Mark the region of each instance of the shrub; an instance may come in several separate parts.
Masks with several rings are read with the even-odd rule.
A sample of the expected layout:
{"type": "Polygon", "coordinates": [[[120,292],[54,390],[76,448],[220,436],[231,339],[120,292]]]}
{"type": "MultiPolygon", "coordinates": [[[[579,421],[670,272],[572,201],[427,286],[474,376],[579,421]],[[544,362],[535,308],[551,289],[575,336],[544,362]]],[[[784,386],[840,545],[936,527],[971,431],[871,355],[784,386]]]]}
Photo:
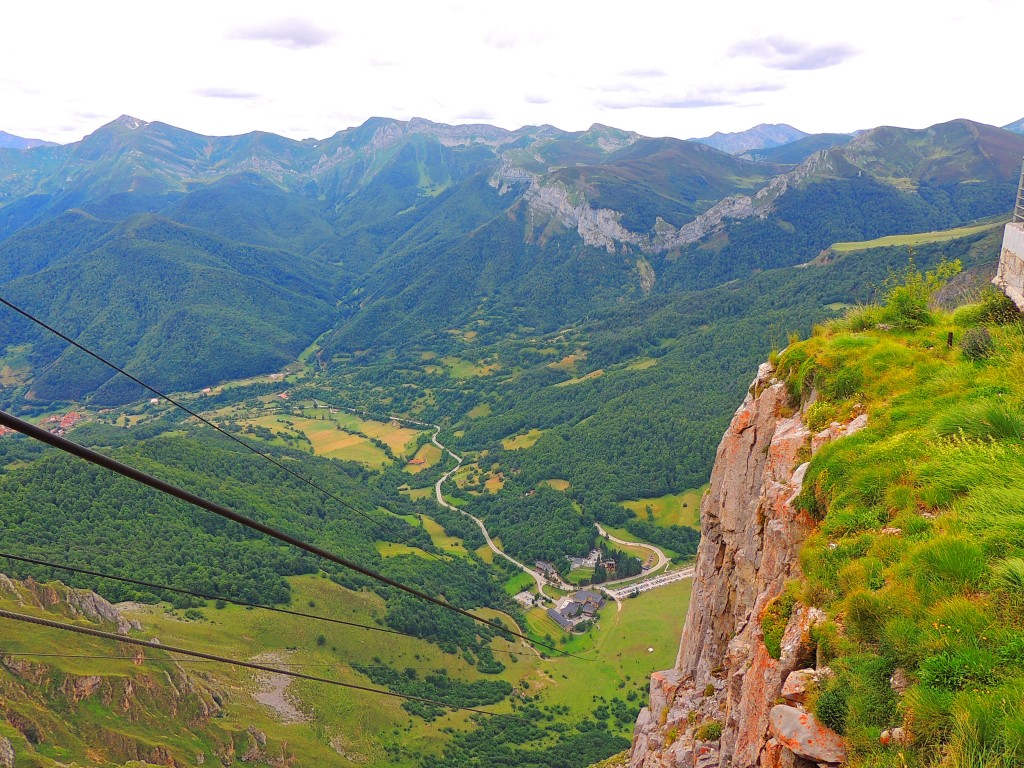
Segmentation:
{"type": "Polygon", "coordinates": [[[954,701],[952,730],[947,751],[947,763],[953,768],[972,768],[977,765],[986,768],[1016,768],[1024,763],[1024,685],[1019,681],[1013,681],[992,692],[962,694],[954,701]]]}
{"type": "Polygon", "coordinates": [[[916,685],[906,690],[902,702],[902,708],[904,712],[904,722],[909,728],[915,744],[920,747],[935,748],[945,740],[951,727],[950,711],[952,706],[953,694],[945,689],[916,685]]]}
{"type": "Polygon", "coordinates": [[[804,414],[803,420],[806,426],[813,432],[819,432],[829,426],[833,421],[837,420],[840,414],[839,406],[832,402],[824,398],[820,398],[808,407],[804,414]]]}
{"type": "Polygon", "coordinates": [[[858,332],[870,329],[882,322],[883,318],[883,309],[879,306],[867,306],[848,309],[844,319],[845,324],[851,331],[858,332]]]}
{"type": "Polygon", "coordinates": [[[919,676],[923,684],[935,688],[942,688],[950,690],[960,690],[969,683],[988,683],[993,677],[996,658],[992,653],[973,647],[963,647],[950,651],[943,651],[924,660],[919,667],[919,676]]]}
{"type": "Polygon", "coordinates": [[[931,295],[962,270],[962,266],[959,260],[951,262],[943,260],[931,271],[924,273],[917,269],[913,261],[913,251],[906,269],[891,273],[886,282],[886,300],[883,316],[886,321],[902,329],[911,330],[933,323],[933,318],[928,308],[931,295]]]}
{"type": "Polygon", "coordinates": [[[874,593],[864,590],[858,590],[849,595],[846,602],[846,616],[849,634],[851,638],[868,642],[876,642],[880,637],[885,619],[890,612],[888,605],[874,593]]]}
{"type": "Polygon", "coordinates": [[[982,291],[979,318],[981,322],[1001,325],[1022,320],[1021,313],[1014,302],[1005,294],[993,286],[988,286],[982,291]]]}
{"type": "Polygon", "coordinates": [[[964,333],[959,345],[964,356],[972,360],[978,360],[988,358],[994,350],[994,343],[990,333],[985,327],[971,328],[964,333]]]}
{"type": "Polygon", "coordinates": [[[702,725],[695,733],[695,739],[702,741],[714,741],[719,739],[722,735],[723,727],[721,723],[717,721],[711,721],[702,725]]]}
{"type": "Polygon", "coordinates": [[[995,397],[972,403],[958,411],[946,413],[939,421],[937,428],[940,435],[949,436],[962,434],[966,437],[979,440],[998,439],[1024,440],[1024,418],[1018,410],[1010,407],[1002,398],[995,397]]]}
{"type": "Polygon", "coordinates": [[[980,547],[965,539],[948,536],[940,536],[926,543],[918,549],[913,558],[919,567],[916,575],[920,592],[930,588],[945,592],[968,589],[976,586],[988,570],[986,558],[980,547]]]}
{"type": "Polygon", "coordinates": [[[764,611],[761,621],[761,625],[764,643],[770,655],[775,659],[781,659],[781,643],[784,632],[795,606],[795,597],[787,590],[769,602],[764,611]]]}
{"type": "Polygon", "coordinates": [[[834,376],[830,376],[822,385],[822,391],[829,397],[836,400],[845,400],[860,391],[863,385],[863,375],[858,369],[851,367],[842,367],[834,376]]]}
{"type": "Polygon", "coordinates": [[[814,713],[819,722],[841,735],[845,734],[848,711],[848,688],[834,680],[829,686],[822,690],[814,704],[814,713]]]}

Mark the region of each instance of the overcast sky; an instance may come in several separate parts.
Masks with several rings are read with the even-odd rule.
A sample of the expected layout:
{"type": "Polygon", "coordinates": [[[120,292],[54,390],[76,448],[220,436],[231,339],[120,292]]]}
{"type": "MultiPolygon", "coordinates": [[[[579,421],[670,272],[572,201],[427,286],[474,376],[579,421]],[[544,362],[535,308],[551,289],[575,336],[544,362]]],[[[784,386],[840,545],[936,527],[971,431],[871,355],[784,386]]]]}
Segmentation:
{"type": "Polygon", "coordinates": [[[689,137],[745,129],[761,122],[787,122],[807,132],[846,132],[882,124],[921,127],[962,116],[999,125],[1024,117],[1019,81],[1022,44],[1020,0],[862,0],[856,3],[688,0],[456,2],[426,0],[370,3],[225,1],[5,3],[0,33],[0,131],[61,142],[74,141],[123,113],[216,136],[264,129],[296,138],[325,137],[373,116],[422,117],[448,123],[487,122],[510,128],[543,122],[576,131],[598,122],[657,136],[689,137]]]}

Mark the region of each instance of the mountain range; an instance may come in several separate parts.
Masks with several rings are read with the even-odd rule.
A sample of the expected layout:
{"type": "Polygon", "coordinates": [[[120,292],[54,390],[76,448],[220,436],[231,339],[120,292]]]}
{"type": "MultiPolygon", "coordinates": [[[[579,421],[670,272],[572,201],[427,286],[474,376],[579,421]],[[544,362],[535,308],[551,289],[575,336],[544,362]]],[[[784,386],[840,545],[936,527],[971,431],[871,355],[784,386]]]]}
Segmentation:
{"type": "Polygon", "coordinates": [[[716,132],[709,136],[690,140],[701,143],[731,154],[739,154],[749,151],[770,148],[789,144],[809,136],[810,135],[787,124],[766,124],[762,123],[744,131],[730,133],[716,132]]]}
{"type": "Polygon", "coordinates": [[[0,130],[0,148],[27,149],[42,146],[56,146],[54,143],[38,139],[24,138],[0,130]]]}
{"type": "MultiPolygon", "coordinates": [[[[503,323],[547,331],[578,320],[597,308],[671,291],[707,289],[761,270],[791,266],[812,259],[831,243],[952,226],[1008,210],[1024,150],[1024,135],[961,119],[920,130],[880,127],[829,148],[833,138],[800,137],[766,158],[733,155],[696,142],[648,137],[600,125],[577,133],[546,126],[517,129],[375,118],[323,140],[297,141],[261,132],[232,137],[206,137],[162,123],[123,116],[74,144],[0,150],[0,277],[5,293],[165,385],[181,389],[275,369],[326,329],[335,328],[326,348],[330,354],[381,353],[430,329],[464,326],[483,307],[503,323]]],[[[132,393],[17,320],[4,316],[0,322],[12,343],[33,343],[29,359],[36,374],[30,399],[95,397],[98,402],[121,402],[132,393]]]]}
{"type": "MultiPolygon", "coordinates": [[[[825,381],[825,400],[790,415],[830,423],[828,396],[856,398],[861,381],[900,418],[925,423],[892,398],[891,361],[919,355],[922,378],[949,368],[945,329],[928,327],[910,348],[872,320],[867,332],[836,340],[810,369],[795,338],[884,292],[895,274],[907,274],[910,246],[916,269],[959,258],[961,298],[991,277],[1024,153],[1024,135],[963,119],[915,130],[882,126],[850,136],[819,134],[732,154],[698,142],[646,137],[600,124],[576,133],[540,125],[511,130],[375,118],[325,139],[297,141],[266,133],[216,138],[125,116],[70,145],[0,150],[0,294],[164,391],[174,391],[247,442],[251,439],[286,464],[270,465],[145,399],[143,391],[4,308],[0,313],[0,407],[43,419],[71,410],[90,415],[72,438],[328,547],[460,605],[498,609],[541,639],[549,630],[583,651],[536,607],[527,619],[510,597],[523,589],[522,574],[488,549],[481,531],[454,506],[469,504],[510,557],[564,563],[594,547],[596,522],[685,558],[695,545],[697,515],[656,520],[655,510],[700,498],[724,429],[768,351],[789,345],[771,419],[787,418],[790,397],[825,381]],[[398,429],[389,414],[433,425],[465,463],[444,489],[453,507],[433,504],[434,483],[454,467],[421,430],[403,448],[342,428],[362,420],[346,409],[372,415],[361,428],[383,436],[398,429]],[[277,469],[292,466],[368,514],[383,536],[277,469]],[[384,459],[377,463],[312,454],[364,439],[384,459]],[[841,359],[864,358],[856,379],[840,377],[841,359]]],[[[9,435],[0,441],[0,538],[22,553],[72,562],[259,602],[286,602],[415,634],[383,644],[319,624],[272,622],[240,607],[184,601],[148,606],[167,595],[83,577],[74,583],[132,603],[128,615],[169,644],[205,637],[227,654],[330,666],[360,684],[515,709],[515,718],[467,719],[304,687],[291,689],[310,720],[283,724],[249,698],[249,673],[184,672],[157,650],[154,676],[132,662],[89,661],[104,645],[51,646],[45,632],[10,634],[3,647],[12,654],[73,650],[74,677],[53,657],[43,664],[4,657],[0,752],[39,764],[127,761],[444,766],[505,762],[532,768],[579,768],[628,746],[633,720],[644,699],[648,671],[675,658],[680,602],[656,603],[658,592],[606,610],[598,664],[546,658],[509,645],[498,664],[478,630],[442,619],[404,596],[314,563],[175,503],[159,502],[96,470],[9,435]]],[[[11,608],[24,603],[78,620],[65,589],[40,583],[59,574],[40,565],[11,574],[37,580],[0,584],[11,608]]],[[[889,496],[869,499],[887,520],[892,500],[907,500],[902,469],[889,496]]],[[[773,433],[759,422],[729,430],[739,443],[773,433]]],[[[923,505],[910,500],[900,542],[909,540],[923,505]]],[[[889,698],[891,666],[870,666],[870,677],[889,698]]],[[[740,473],[771,451],[736,452],[740,473]]],[[[781,465],[788,472],[806,450],[793,443],[781,465]]],[[[968,361],[962,373],[987,377],[986,364],[968,361]]],[[[708,704],[726,689],[696,689],[708,704]]],[[[869,418],[886,430],[884,410],[869,418]]]]}

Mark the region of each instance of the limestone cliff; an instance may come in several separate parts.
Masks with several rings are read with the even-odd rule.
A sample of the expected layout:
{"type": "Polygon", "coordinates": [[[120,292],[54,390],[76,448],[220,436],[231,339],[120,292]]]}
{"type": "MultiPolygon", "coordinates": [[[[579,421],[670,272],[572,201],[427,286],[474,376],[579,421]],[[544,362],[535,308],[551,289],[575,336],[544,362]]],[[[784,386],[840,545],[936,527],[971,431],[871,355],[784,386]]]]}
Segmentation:
{"type": "MultiPolygon", "coordinates": [[[[798,549],[815,524],[807,514],[793,507],[811,454],[823,444],[865,426],[868,417],[862,414],[846,425],[834,424],[815,435],[791,405],[785,384],[773,378],[773,367],[764,363],[720,443],[708,491],[701,504],[702,538],[698,553],[694,588],[675,668],[652,675],[649,706],[638,717],[630,759],[630,768],[783,766],[802,764],[799,755],[827,764],[841,761],[841,741],[829,752],[802,749],[800,728],[820,729],[810,714],[800,711],[800,691],[785,693],[792,706],[777,706],[788,678],[796,670],[809,669],[794,676],[789,687],[827,671],[815,671],[810,629],[822,615],[814,608],[781,598],[788,581],[799,576],[798,549]],[[774,617],[782,637],[774,639],[775,653],[766,646],[762,625],[766,611],[774,617]]],[[[835,734],[817,732],[812,740],[822,745],[835,734]]]]}

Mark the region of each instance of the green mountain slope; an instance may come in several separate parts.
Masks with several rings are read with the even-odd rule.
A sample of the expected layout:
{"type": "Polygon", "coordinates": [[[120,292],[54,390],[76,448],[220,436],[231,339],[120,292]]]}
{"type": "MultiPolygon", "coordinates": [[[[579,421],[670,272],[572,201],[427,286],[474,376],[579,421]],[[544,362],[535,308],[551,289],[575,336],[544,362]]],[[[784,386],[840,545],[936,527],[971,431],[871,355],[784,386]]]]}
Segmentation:
{"type": "Polygon", "coordinates": [[[804,161],[815,152],[842,146],[850,142],[853,137],[848,134],[825,133],[821,134],[813,134],[779,146],[747,151],[742,154],[743,157],[784,165],[795,165],[804,161]]]}
{"type": "MultiPolygon", "coordinates": [[[[35,230],[26,231],[0,244],[0,273],[6,296],[55,324],[156,386],[172,389],[194,389],[217,381],[276,370],[295,358],[330,321],[341,275],[336,268],[288,253],[244,245],[146,214],[115,224],[72,212],[35,230]]],[[[7,311],[2,319],[8,344],[34,344],[30,360],[36,373],[29,397],[47,400],[79,399],[90,395],[97,403],[117,403],[141,396],[141,390],[111,375],[111,371],[7,311]]]]}

